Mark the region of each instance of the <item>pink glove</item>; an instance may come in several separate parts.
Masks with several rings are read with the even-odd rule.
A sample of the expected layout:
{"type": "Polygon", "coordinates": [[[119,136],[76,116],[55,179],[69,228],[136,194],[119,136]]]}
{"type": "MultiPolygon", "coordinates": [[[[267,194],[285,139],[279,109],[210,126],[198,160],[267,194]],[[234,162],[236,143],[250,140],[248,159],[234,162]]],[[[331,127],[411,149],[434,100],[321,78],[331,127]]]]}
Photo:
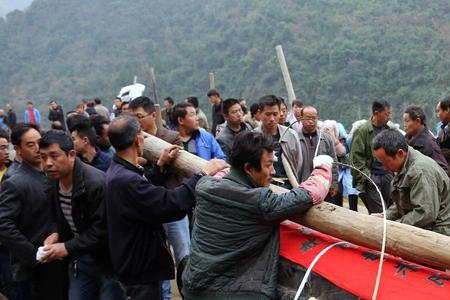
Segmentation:
{"type": "Polygon", "coordinates": [[[329,191],[330,185],[331,187],[332,177],[331,166],[326,164],[322,164],[315,168],[308,179],[302,183],[301,183],[299,187],[305,189],[309,193],[313,200],[313,205],[323,202],[329,191]]]}

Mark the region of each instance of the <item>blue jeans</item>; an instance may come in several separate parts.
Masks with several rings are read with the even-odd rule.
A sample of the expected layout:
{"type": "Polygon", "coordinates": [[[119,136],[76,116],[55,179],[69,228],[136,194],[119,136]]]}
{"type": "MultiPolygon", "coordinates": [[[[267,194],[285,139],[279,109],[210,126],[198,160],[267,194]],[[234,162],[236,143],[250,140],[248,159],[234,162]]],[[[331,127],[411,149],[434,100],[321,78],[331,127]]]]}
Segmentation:
{"type": "MultiPolygon", "coordinates": [[[[177,264],[186,256],[189,255],[190,247],[191,243],[190,242],[189,221],[186,215],[182,220],[176,221],[169,223],[164,224],[164,226],[169,242],[172,247],[175,254],[175,260],[177,264]]],[[[170,300],[171,291],[170,288],[170,280],[164,280],[162,286],[163,300],[170,300]]]]}
{"type": "Polygon", "coordinates": [[[99,271],[93,258],[89,255],[85,255],[76,260],[76,268],[72,263],[69,269],[69,300],[125,300],[127,299],[124,291],[118,282],[108,277],[99,271]]]}

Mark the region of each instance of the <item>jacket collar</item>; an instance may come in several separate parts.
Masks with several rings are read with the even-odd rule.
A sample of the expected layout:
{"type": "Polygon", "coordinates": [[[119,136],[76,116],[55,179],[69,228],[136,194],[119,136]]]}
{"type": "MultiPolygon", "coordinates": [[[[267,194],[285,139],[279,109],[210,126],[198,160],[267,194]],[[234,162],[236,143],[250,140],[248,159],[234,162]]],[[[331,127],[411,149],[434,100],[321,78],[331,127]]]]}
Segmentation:
{"type": "Polygon", "coordinates": [[[144,175],[144,170],[141,166],[132,164],[126,160],[120,157],[116,154],[114,154],[113,159],[114,162],[120,165],[129,170],[137,173],[140,175],[144,175]]]}
{"type": "Polygon", "coordinates": [[[408,144],[413,145],[411,146],[423,147],[426,140],[426,137],[428,129],[427,127],[424,127],[421,131],[415,138],[411,139],[407,136],[408,142],[408,144]]]}
{"type": "Polygon", "coordinates": [[[83,166],[83,162],[77,157],[75,160],[74,164],[72,184],[72,196],[73,198],[78,196],[86,192],[86,188],[84,175],[82,171],[83,166]]]}
{"type": "MultiPolygon", "coordinates": [[[[286,126],[285,126],[278,124],[277,123],[277,128],[278,132],[280,135],[281,141],[279,142],[283,142],[287,143],[289,142],[289,138],[288,133],[285,132],[289,130],[286,126]]],[[[255,131],[260,132],[265,134],[262,128],[262,124],[256,128],[255,131]]]]}
{"type": "Polygon", "coordinates": [[[223,178],[226,178],[233,181],[244,185],[250,188],[255,188],[259,187],[257,185],[250,176],[243,171],[232,167],[231,168],[230,172],[223,178]]]}
{"type": "Polygon", "coordinates": [[[403,177],[404,174],[407,173],[412,162],[415,158],[415,153],[414,153],[416,150],[409,146],[408,147],[408,151],[407,156],[403,165],[401,169],[397,174],[394,179],[394,183],[396,181],[395,178],[398,177],[403,177]]]}

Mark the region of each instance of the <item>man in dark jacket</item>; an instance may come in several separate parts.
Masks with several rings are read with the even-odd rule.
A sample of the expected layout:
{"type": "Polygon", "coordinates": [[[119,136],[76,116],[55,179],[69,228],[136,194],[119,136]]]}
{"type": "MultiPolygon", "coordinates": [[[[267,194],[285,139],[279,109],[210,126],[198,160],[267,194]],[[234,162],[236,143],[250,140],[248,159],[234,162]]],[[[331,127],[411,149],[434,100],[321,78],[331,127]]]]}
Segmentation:
{"type": "Polygon", "coordinates": [[[41,263],[45,261],[37,256],[38,247],[52,243],[57,240],[56,226],[51,209],[48,192],[51,188],[51,183],[43,173],[41,167],[41,161],[38,144],[41,136],[35,124],[17,124],[12,133],[11,139],[22,159],[22,163],[18,170],[9,178],[3,182],[0,197],[0,242],[10,250],[12,270],[14,280],[20,282],[29,287],[32,299],[67,299],[66,285],[67,277],[66,267],[64,261],[56,261],[48,263],[41,263]]]}
{"type": "Polygon", "coordinates": [[[99,268],[102,263],[108,263],[107,231],[106,222],[105,200],[106,192],[105,174],[101,171],[84,163],[76,157],[72,140],[69,135],[61,131],[51,130],[43,135],[39,143],[44,169],[48,176],[55,181],[51,197],[52,203],[56,218],[59,235],[59,241],[43,248],[46,253],[46,260],[50,261],[69,257],[71,262],[69,277],[70,284],[69,295],[69,300],[96,299],[126,299],[125,294],[118,283],[104,275],[99,268]]]}
{"type": "Polygon", "coordinates": [[[183,274],[183,294],[187,299],[194,300],[202,299],[229,300],[245,299],[250,300],[275,299],[277,274],[279,257],[279,223],[290,216],[301,214],[315,204],[322,202],[328,192],[331,182],[331,167],[333,159],[325,155],[319,156],[314,160],[315,169],[307,180],[289,192],[279,195],[272,192],[268,187],[275,173],[274,164],[274,144],[271,138],[261,133],[248,131],[238,135],[233,146],[230,159],[231,172],[222,179],[207,177],[201,179],[196,188],[196,220],[193,231],[190,260],[183,274]]]}
{"type": "Polygon", "coordinates": [[[222,111],[222,101],[220,97],[220,94],[214,89],[208,91],[207,96],[209,100],[212,105],[212,123],[211,132],[214,137],[216,134],[216,129],[217,125],[224,123],[225,121],[222,111]]]}
{"type": "Polygon", "coordinates": [[[12,107],[11,104],[8,103],[6,106],[6,119],[8,127],[11,129],[16,125],[17,121],[17,116],[15,112],[14,112],[12,107]]]}
{"type": "MultiPolygon", "coordinates": [[[[125,287],[128,295],[133,299],[161,299],[161,281],[174,278],[173,262],[170,252],[166,246],[164,230],[162,224],[182,219],[194,204],[194,189],[197,182],[204,174],[212,175],[226,166],[225,162],[221,160],[211,160],[204,165],[202,174],[197,174],[193,176],[177,188],[169,190],[163,187],[155,186],[144,177],[142,169],[137,163],[138,157],[143,155],[144,137],[137,119],[131,116],[124,115],[116,118],[111,122],[109,129],[109,138],[116,151],[115,155],[106,176],[107,186],[107,215],[110,245],[110,253],[114,270],[125,287]]],[[[156,164],[160,168],[176,155],[178,146],[173,146],[164,151],[156,164]]]]}
{"type": "Polygon", "coordinates": [[[60,123],[64,130],[65,130],[66,126],[65,128],[64,113],[62,108],[55,100],[51,100],[49,104],[49,109],[48,120],[52,122],[52,123],[56,122],[60,122],[60,123]]]}
{"type": "Polygon", "coordinates": [[[221,129],[217,136],[217,140],[223,151],[228,158],[231,153],[231,149],[236,135],[243,131],[248,131],[252,130],[251,126],[243,121],[243,113],[239,100],[230,98],[223,101],[222,109],[223,115],[225,119],[225,123],[219,126],[223,126],[223,129],[221,129]]]}
{"type": "Polygon", "coordinates": [[[403,115],[403,122],[408,145],[419,151],[423,154],[431,158],[438,163],[447,174],[450,175],[447,162],[441,151],[441,149],[437,141],[426,126],[426,116],[423,110],[418,106],[409,106],[405,111],[403,115]]]}

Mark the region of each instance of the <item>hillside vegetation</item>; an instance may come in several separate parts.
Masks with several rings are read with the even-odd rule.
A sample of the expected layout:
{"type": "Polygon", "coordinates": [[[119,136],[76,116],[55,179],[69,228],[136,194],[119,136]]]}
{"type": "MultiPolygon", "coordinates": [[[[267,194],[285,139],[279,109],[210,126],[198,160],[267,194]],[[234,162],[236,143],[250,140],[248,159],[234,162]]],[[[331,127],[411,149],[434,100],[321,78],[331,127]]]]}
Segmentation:
{"type": "Polygon", "coordinates": [[[44,109],[49,98],[56,98],[67,107],[75,105],[80,99],[99,96],[105,100],[110,100],[122,86],[131,83],[134,75],[138,75],[139,81],[150,87],[148,68],[154,66],[161,97],[170,95],[178,102],[190,95],[199,95],[203,107],[209,110],[205,94],[208,88],[208,73],[214,71],[216,78],[216,85],[223,97],[245,97],[252,101],[267,93],[287,95],[274,47],[282,43],[297,97],[318,107],[323,118],[336,118],[348,125],[355,119],[368,116],[371,101],[383,98],[393,103],[397,122],[406,103],[422,104],[431,118],[437,99],[449,92],[450,74],[450,2],[443,0],[370,1],[366,0],[251,0],[247,1],[175,0],[35,0],[25,12],[15,11],[0,21],[0,88],[2,92],[0,104],[14,100],[20,108],[25,98],[34,99],[44,109]]]}

